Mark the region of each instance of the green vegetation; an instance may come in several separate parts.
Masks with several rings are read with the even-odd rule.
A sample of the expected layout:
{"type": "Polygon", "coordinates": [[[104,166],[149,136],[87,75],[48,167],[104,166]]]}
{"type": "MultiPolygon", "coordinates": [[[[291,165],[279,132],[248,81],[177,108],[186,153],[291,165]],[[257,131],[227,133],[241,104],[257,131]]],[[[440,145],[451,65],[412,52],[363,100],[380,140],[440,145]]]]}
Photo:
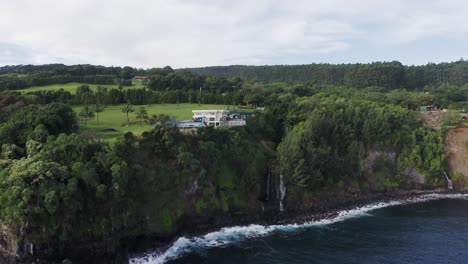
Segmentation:
{"type": "Polygon", "coordinates": [[[447,113],[443,121],[442,125],[445,129],[449,128],[453,128],[458,126],[462,124],[464,119],[460,118],[460,112],[456,111],[451,111],[447,113]]]}
{"type": "Polygon", "coordinates": [[[121,109],[122,112],[126,114],[127,120],[127,125],[130,125],[130,121],[129,116],[130,113],[134,112],[134,107],[130,104],[126,104],[128,105],[123,106],[121,109]]]}
{"type": "Polygon", "coordinates": [[[142,106],[141,105],[136,113],[136,116],[139,121],[139,125],[141,126],[142,125],[142,121],[146,121],[149,117],[148,118],[148,114],[145,107],[142,106]]]}
{"type": "MultiPolygon", "coordinates": [[[[402,173],[405,167],[412,167],[431,176],[437,176],[443,169],[443,162],[445,158],[442,136],[423,127],[414,113],[397,106],[379,104],[361,100],[349,100],[333,97],[312,97],[300,103],[305,104],[312,103],[316,105],[310,110],[306,108],[299,108],[294,112],[294,116],[303,116],[304,120],[295,120],[299,122],[280,144],[278,148],[279,170],[286,175],[287,184],[293,188],[308,188],[314,190],[329,185],[338,184],[344,177],[357,178],[362,175],[362,165],[371,149],[387,150],[396,149],[401,149],[399,163],[402,173]]],[[[395,180],[387,180],[386,185],[394,187],[395,180]]]]}
{"type": "MultiPolygon", "coordinates": [[[[279,78],[280,82],[243,80],[236,78],[201,76],[185,71],[175,71],[169,68],[142,70],[126,67],[44,65],[40,66],[9,66],[0,68],[0,90],[22,89],[33,86],[75,82],[79,87],[73,91],[30,91],[23,93],[12,91],[0,92],[0,221],[17,240],[18,245],[7,245],[13,248],[25,248],[32,242],[37,250],[48,257],[65,256],[72,250],[102,251],[103,255],[112,253],[125,238],[152,235],[166,239],[194,223],[209,224],[219,215],[227,218],[260,213],[263,202],[267,211],[277,207],[279,178],[284,179],[287,190],[284,202],[287,209],[303,210],[325,192],[332,196],[337,192],[362,193],[412,187],[410,171],[426,175],[427,181],[423,187],[435,187],[444,182],[440,172],[447,169],[443,130],[432,130],[419,119],[418,109],[422,105],[434,104],[440,107],[458,107],[468,99],[468,87],[458,84],[460,75],[452,74],[453,68],[463,69],[465,62],[442,65],[409,67],[393,62],[358,65],[278,66],[273,73],[269,67],[262,67],[267,80],[279,78]],[[193,109],[251,109],[256,106],[265,106],[264,111],[256,112],[244,127],[225,128],[203,127],[191,133],[181,133],[173,124],[173,119],[191,119],[193,109]],[[136,74],[148,76],[139,82],[147,88],[117,89],[117,85],[127,85],[136,74]],[[450,77],[439,75],[443,83],[433,79],[429,72],[445,70],[450,77]],[[296,69],[311,70],[313,74],[298,73],[296,69]],[[422,73],[422,81],[414,76],[422,73]]],[[[457,125],[459,120],[454,115],[447,120],[446,126],[457,125]]],[[[466,186],[465,177],[454,175],[454,180],[466,186]]],[[[242,75],[251,70],[240,65],[242,75]]]]}
{"type": "Polygon", "coordinates": [[[136,74],[139,74],[140,72],[130,67],[109,67],[89,65],[80,65],[66,66],[62,64],[51,64],[47,65],[26,65],[8,66],[0,67],[0,90],[13,90],[22,89],[30,87],[58,84],[75,83],[85,83],[107,85],[114,85],[114,84],[126,86],[131,85],[130,79],[136,74]]]}
{"type": "MultiPolygon", "coordinates": [[[[94,84],[78,83],[67,83],[65,84],[54,84],[42,86],[36,86],[23,89],[19,90],[21,93],[25,93],[43,91],[57,91],[62,89],[67,92],[70,92],[71,94],[75,94],[78,87],[82,85],[88,85],[91,90],[95,92],[97,92],[99,87],[105,88],[109,90],[112,89],[118,89],[119,85],[94,84]]],[[[138,88],[143,88],[140,86],[122,86],[123,89],[138,88]]]]}
{"type": "Polygon", "coordinates": [[[88,120],[88,119],[93,118],[95,115],[93,109],[87,105],[83,106],[85,107],[82,107],[78,114],[79,117],[84,119],[84,125],[86,128],[88,120]]]}
{"type": "Polygon", "coordinates": [[[454,172],[452,175],[452,182],[454,183],[455,187],[463,189],[464,188],[468,187],[468,178],[467,176],[462,174],[458,172],[454,172]]]}
{"type": "Polygon", "coordinates": [[[419,89],[429,86],[435,87],[448,84],[459,86],[465,86],[468,74],[468,61],[460,60],[455,62],[434,64],[430,63],[426,65],[418,66],[404,66],[399,61],[387,62],[377,62],[366,64],[359,63],[355,64],[318,64],[296,65],[251,66],[238,65],[232,66],[219,66],[199,68],[190,68],[185,70],[201,75],[215,76],[227,78],[240,78],[245,80],[264,81],[280,81],[293,83],[300,82],[313,82],[319,84],[356,87],[360,87],[379,86],[392,89],[398,88],[419,89]]]}
{"type": "MultiPolygon", "coordinates": [[[[99,113],[99,124],[97,121],[96,116],[92,119],[79,118],[80,131],[86,131],[93,130],[98,132],[98,135],[108,139],[115,139],[128,132],[131,132],[139,136],[142,132],[147,131],[153,128],[153,125],[146,123],[140,123],[136,112],[128,112],[128,121],[126,112],[122,112],[122,109],[129,105],[112,105],[104,108],[104,111],[99,113]]],[[[160,105],[145,105],[144,107],[148,116],[161,115],[167,115],[177,120],[192,119],[192,110],[213,109],[226,109],[229,107],[225,105],[199,104],[162,104],[160,105]]],[[[72,108],[78,115],[87,106],[76,106],[72,108]]],[[[137,109],[144,106],[133,106],[137,109]]]]}

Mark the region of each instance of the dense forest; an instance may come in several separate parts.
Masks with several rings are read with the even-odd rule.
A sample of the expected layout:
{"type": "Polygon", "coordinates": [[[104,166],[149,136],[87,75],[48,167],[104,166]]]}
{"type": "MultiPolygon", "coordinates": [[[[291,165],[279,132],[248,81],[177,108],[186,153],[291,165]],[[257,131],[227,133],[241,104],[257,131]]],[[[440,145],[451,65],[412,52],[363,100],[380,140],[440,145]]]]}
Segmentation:
{"type": "Polygon", "coordinates": [[[439,131],[428,127],[421,119],[417,111],[421,105],[435,104],[447,108],[462,109],[468,97],[468,91],[463,78],[465,62],[409,67],[394,62],[359,65],[319,65],[252,67],[233,66],[240,76],[210,76],[215,70],[202,77],[187,71],[175,71],[169,67],[146,70],[85,65],[8,66],[0,68],[0,203],[0,253],[47,259],[66,257],[83,261],[83,252],[93,252],[98,255],[113,255],[125,240],[146,236],[153,236],[165,241],[196,226],[212,227],[247,219],[260,219],[269,212],[278,213],[278,200],[284,203],[286,210],[297,211],[311,209],[298,206],[313,204],[325,190],[331,195],[350,193],[354,196],[374,192],[390,192],[396,189],[433,188],[444,185],[443,171],[448,169],[443,137],[447,127],[457,125],[460,120],[448,120],[439,131]],[[137,105],[181,102],[258,106],[265,106],[265,111],[257,111],[244,127],[228,128],[202,127],[191,133],[182,133],[166,118],[158,117],[151,130],[138,135],[128,133],[112,142],[102,140],[92,131],[79,128],[79,118],[70,105],[106,105],[129,103],[137,105]],[[97,83],[110,81],[122,85],[136,74],[147,75],[143,88],[111,89],[100,87],[94,92],[87,84],[79,85],[74,93],[62,90],[25,93],[11,90],[47,83],[69,82],[66,78],[84,78],[76,82],[97,83]],[[429,74],[430,69],[447,71],[446,75],[429,74]],[[413,181],[414,175],[424,175],[424,183],[413,181]],[[278,194],[281,188],[288,190],[285,198],[278,194]],[[86,80],[89,76],[109,78],[86,80]],[[336,76],[326,76],[334,68],[336,76]],[[258,70],[260,75],[245,76],[258,70]],[[455,67],[460,71],[460,75],[453,74],[455,67]]]}
{"type": "MultiPolygon", "coordinates": [[[[88,65],[74,65],[68,66],[61,64],[39,65],[21,65],[0,67],[0,89],[17,89],[54,83],[79,82],[101,84],[117,83],[130,84],[124,80],[128,80],[136,75],[155,76],[164,76],[163,80],[159,77],[152,78],[153,87],[179,89],[182,85],[187,89],[198,89],[203,86],[204,76],[223,77],[227,79],[236,78],[246,80],[276,82],[299,83],[311,82],[317,84],[323,84],[339,86],[360,87],[378,86],[391,89],[404,88],[412,90],[417,89],[422,89],[427,86],[436,87],[443,85],[464,86],[468,81],[468,61],[461,59],[459,61],[448,63],[430,64],[417,66],[406,66],[397,61],[389,62],[378,62],[366,64],[316,64],[294,65],[256,66],[246,66],[242,65],[179,69],[175,70],[178,74],[174,74],[174,70],[168,66],[164,68],[138,69],[127,66],[123,67],[111,67],[88,65]],[[194,73],[197,77],[188,74],[188,72],[194,73]]],[[[208,82],[223,86],[219,81],[224,79],[208,80],[208,82]]]]}
{"type": "Polygon", "coordinates": [[[326,84],[344,86],[358,87],[379,86],[392,89],[398,88],[417,89],[421,89],[427,86],[453,85],[462,86],[468,82],[468,61],[461,60],[456,62],[435,64],[431,63],[420,66],[405,66],[396,61],[392,62],[378,62],[367,64],[318,64],[296,65],[256,66],[246,66],[242,65],[195,68],[184,69],[200,75],[216,76],[230,78],[239,78],[247,80],[266,81],[280,81],[292,83],[297,82],[312,82],[320,84],[326,84]]]}

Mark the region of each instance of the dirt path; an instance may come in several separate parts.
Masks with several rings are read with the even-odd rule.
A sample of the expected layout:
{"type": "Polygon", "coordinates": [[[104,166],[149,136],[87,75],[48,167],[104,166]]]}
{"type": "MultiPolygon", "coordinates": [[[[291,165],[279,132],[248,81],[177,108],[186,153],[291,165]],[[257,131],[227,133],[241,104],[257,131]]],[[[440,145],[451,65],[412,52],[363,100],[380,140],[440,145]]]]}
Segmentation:
{"type": "Polygon", "coordinates": [[[458,172],[463,174],[463,175],[468,177],[468,126],[464,126],[455,129],[451,129],[447,134],[446,141],[446,145],[449,155],[449,161],[450,173],[458,172]]]}

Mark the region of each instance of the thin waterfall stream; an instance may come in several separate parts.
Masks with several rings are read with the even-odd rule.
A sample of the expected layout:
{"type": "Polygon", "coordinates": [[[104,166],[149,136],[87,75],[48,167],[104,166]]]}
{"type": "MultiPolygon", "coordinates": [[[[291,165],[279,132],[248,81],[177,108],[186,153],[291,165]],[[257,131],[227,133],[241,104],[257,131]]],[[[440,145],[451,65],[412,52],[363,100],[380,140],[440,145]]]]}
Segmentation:
{"type": "Polygon", "coordinates": [[[449,190],[452,190],[453,188],[452,182],[450,178],[448,176],[446,172],[445,171],[443,172],[447,181],[448,186],[447,186],[449,190]]]}

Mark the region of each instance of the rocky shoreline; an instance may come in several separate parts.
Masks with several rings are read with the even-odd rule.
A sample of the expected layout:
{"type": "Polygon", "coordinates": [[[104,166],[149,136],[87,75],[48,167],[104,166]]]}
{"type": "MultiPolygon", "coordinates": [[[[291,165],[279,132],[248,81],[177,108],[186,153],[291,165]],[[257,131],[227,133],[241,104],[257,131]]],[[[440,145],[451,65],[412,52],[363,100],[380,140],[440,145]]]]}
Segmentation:
{"type": "MultiPolygon", "coordinates": [[[[266,226],[277,225],[304,225],[304,223],[315,223],[327,221],[332,221],[341,215],[353,210],[366,207],[369,208],[378,204],[382,204],[386,206],[394,204],[405,204],[424,201],[433,199],[429,195],[464,194],[464,192],[457,192],[438,189],[439,190],[419,191],[421,190],[404,191],[400,190],[391,192],[379,193],[373,193],[357,196],[347,196],[348,200],[342,200],[343,196],[331,203],[323,204],[314,208],[310,208],[306,211],[301,208],[296,208],[282,212],[264,212],[262,216],[257,215],[236,219],[237,221],[231,219],[225,222],[219,221],[219,225],[206,227],[187,229],[180,231],[174,240],[168,241],[167,240],[161,241],[154,237],[147,237],[140,241],[136,240],[132,241],[137,247],[127,249],[130,253],[130,258],[136,260],[132,263],[144,263],[150,259],[158,259],[177,242],[179,238],[184,237],[188,240],[195,241],[201,237],[224,228],[254,225],[266,226]],[[144,244],[146,239],[157,239],[152,241],[154,245],[144,244]],[[150,249],[143,252],[138,250],[138,247],[150,249]]],[[[444,197],[442,196],[438,197],[434,196],[434,199],[439,199],[444,197]]]]}

